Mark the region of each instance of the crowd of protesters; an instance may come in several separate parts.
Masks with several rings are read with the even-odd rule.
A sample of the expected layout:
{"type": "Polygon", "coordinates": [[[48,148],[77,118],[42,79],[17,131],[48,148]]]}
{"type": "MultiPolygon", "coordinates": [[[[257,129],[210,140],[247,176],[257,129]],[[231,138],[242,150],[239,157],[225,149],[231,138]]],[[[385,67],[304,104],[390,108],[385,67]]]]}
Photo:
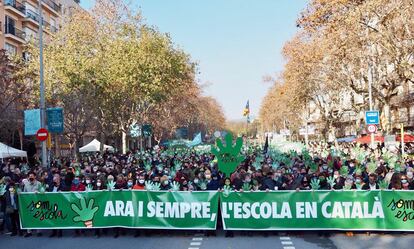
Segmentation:
{"type": "MultiPolygon", "coordinates": [[[[414,161],[412,156],[414,145],[407,145],[407,156],[403,157],[397,153],[393,154],[380,147],[374,150],[366,146],[355,145],[335,146],[329,144],[313,143],[306,152],[283,152],[255,147],[244,149],[245,159],[230,176],[223,175],[219,170],[216,158],[210,152],[193,149],[169,149],[157,148],[143,152],[136,151],[123,154],[106,152],[83,155],[77,160],[71,159],[53,159],[48,168],[42,168],[39,163],[32,166],[17,159],[8,159],[0,165],[0,215],[3,214],[3,231],[9,230],[12,236],[20,235],[31,236],[33,231],[20,231],[18,205],[18,192],[44,192],[107,190],[108,182],[113,182],[115,190],[146,190],[148,183],[159,183],[159,190],[168,191],[187,191],[220,190],[227,186],[236,191],[268,191],[289,190],[298,191],[315,189],[326,190],[356,189],[363,190],[383,189],[414,190],[414,161]]],[[[62,236],[62,230],[53,230],[51,237],[62,236]]],[[[115,229],[114,237],[118,237],[121,229],[115,229]]],[[[95,229],[95,235],[100,236],[101,229],[95,229]]],[[[84,231],[76,230],[77,235],[84,231]]]]}

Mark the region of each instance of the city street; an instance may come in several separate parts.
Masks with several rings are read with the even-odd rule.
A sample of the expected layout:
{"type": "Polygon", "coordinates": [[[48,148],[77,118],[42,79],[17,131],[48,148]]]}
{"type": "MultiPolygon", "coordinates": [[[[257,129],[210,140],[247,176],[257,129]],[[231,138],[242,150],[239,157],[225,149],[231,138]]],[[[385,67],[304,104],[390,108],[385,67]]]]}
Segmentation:
{"type": "Polygon", "coordinates": [[[71,231],[66,231],[63,238],[48,238],[49,233],[45,234],[41,237],[20,238],[12,237],[5,235],[0,235],[0,248],[11,248],[15,249],[26,248],[30,245],[38,249],[57,249],[80,248],[96,249],[123,248],[160,249],[162,248],[179,249],[240,249],[261,248],[284,249],[346,249],[351,248],[402,249],[411,248],[414,241],[414,234],[372,234],[368,235],[364,233],[355,234],[353,237],[346,236],[345,233],[339,232],[329,237],[321,236],[314,232],[310,233],[299,232],[278,234],[269,232],[268,236],[264,235],[260,232],[248,234],[237,232],[233,238],[226,238],[221,230],[216,236],[208,236],[195,232],[164,231],[150,236],[143,236],[136,238],[131,234],[127,234],[116,239],[111,236],[107,235],[97,239],[91,233],[86,236],[74,238],[71,231]]]}
{"type": "Polygon", "coordinates": [[[0,0],[0,249],[366,249],[414,249],[414,0],[170,0],[0,0]]]}

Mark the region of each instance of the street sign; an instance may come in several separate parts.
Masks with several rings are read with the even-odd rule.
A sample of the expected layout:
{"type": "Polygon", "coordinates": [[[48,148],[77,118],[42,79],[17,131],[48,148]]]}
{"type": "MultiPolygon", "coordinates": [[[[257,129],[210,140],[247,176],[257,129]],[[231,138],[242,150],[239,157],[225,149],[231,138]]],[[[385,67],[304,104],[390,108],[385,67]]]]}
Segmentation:
{"type": "Polygon", "coordinates": [[[181,128],[177,128],[176,131],[175,135],[177,139],[188,139],[188,128],[186,127],[179,127],[181,128]]]}
{"type": "Polygon", "coordinates": [[[299,135],[306,135],[306,133],[309,135],[315,135],[315,128],[312,124],[310,127],[309,125],[307,130],[306,132],[306,127],[303,127],[299,129],[299,135]]]}
{"type": "Polygon", "coordinates": [[[41,128],[37,131],[36,136],[36,137],[38,140],[43,142],[43,141],[47,140],[48,136],[49,135],[47,130],[43,128],[41,128]]]}
{"type": "Polygon", "coordinates": [[[130,135],[132,138],[136,138],[141,136],[142,132],[141,130],[141,126],[135,123],[130,126],[130,135]]]}
{"type": "Polygon", "coordinates": [[[376,133],[377,131],[377,126],[375,125],[368,125],[367,127],[367,131],[370,133],[376,133]]]}
{"type": "Polygon", "coordinates": [[[378,125],[379,123],[379,111],[366,111],[365,114],[365,120],[367,125],[378,125]]]}
{"type": "Polygon", "coordinates": [[[215,138],[219,138],[221,136],[221,132],[219,131],[215,131],[213,135],[214,135],[215,138]]]}
{"type": "Polygon", "coordinates": [[[290,136],[291,134],[290,130],[288,129],[281,129],[280,132],[281,135],[290,136]]]}
{"type": "Polygon", "coordinates": [[[396,139],[396,135],[386,135],[388,136],[384,136],[384,145],[387,149],[391,149],[393,150],[397,148],[398,147],[398,143],[396,139]]]}
{"type": "Polygon", "coordinates": [[[35,135],[37,131],[41,128],[40,115],[40,109],[34,109],[30,110],[25,110],[24,113],[24,133],[26,136],[35,135]]]}
{"type": "Polygon", "coordinates": [[[47,127],[49,132],[54,133],[63,133],[64,128],[63,113],[63,108],[59,107],[55,108],[49,108],[46,110],[47,118],[47,127]]]}
{"type": "Polygon", "coordinates": [[[151,137],[152,135],[152,126],[149,124],[144,124],[142,127],[142,129],[144,137],[151,137]]]}

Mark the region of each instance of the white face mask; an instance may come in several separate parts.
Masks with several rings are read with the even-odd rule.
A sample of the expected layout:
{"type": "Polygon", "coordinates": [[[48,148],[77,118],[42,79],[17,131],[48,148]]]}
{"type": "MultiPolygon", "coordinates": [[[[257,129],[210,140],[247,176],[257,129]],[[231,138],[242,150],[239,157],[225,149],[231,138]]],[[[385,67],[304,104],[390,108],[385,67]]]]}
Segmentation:
{"type": "Polygon", "coordinates": [[[90,184],[92,182],[89,180],[84,181],[87,183],[85,184],[90,184]]]}
{"type": "Polygon", "coordinates": [[[146,180],[140,179],[139,182],[141,184],[143,184],[145,181],[146,180]]]}
{"type": "Polygon", "coordinates": [[[194,179],[194,183],[197,184],[198,184],[199,180],[198,179],[194,179]]]}
{"type": "Polygon", "coordinates": [[[97,182],[97,186],[100,187],[101,186],[101,182],[97,182]]]}
{"type": "Polygon", "coordinates": [[[412,179],[413,177],[413,172],[407,172],[406,176],[407,174],[407,178],[412,179]]]}

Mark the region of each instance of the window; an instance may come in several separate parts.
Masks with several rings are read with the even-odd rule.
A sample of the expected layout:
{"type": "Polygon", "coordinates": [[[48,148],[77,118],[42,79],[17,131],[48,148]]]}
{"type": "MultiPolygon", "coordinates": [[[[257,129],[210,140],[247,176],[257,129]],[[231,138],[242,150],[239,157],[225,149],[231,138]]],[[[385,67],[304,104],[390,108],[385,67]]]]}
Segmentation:
{"type": "Polygon", "coordinates": [[[50,19],[50,28],[52,32],[57,32],[57,24],[55,19],[51,18],[50,19]]]}
{"type": "Polygon", "coordinates": [[[27,17],[32,19],[36,21],[37,22],[39,22],[40,19],[37,8],[30,4],[26,2],[26,15],[27,17]]]}
{"type": "Polygon", "coordinates": [[[8,55],[13,56],[17,54],[17,47],[13,45],[6,42],[5,45],[5,49],[8,55]]]}
{"type": "Polygon", "coordinates": [[[35,7],[27,2],[26,3],[26,10],[29,10],[37,14],[38,14],[38,9],[39,8],[35,7]]]}
{"type": "Polygon", "coordinates": [[[29,41],[33,39],[35,40],[39,37],[37,37],[37,32],[34,30],[30,28],[26,27],[25,27],[24,31],[26,35],[26,40],[29,41]]]}
{"type": "Polygon", "coordinates": [[[5,21],[6,33],[15,34],[15,20],[12,18],[6,15],[5,17],[5,21]]]}

